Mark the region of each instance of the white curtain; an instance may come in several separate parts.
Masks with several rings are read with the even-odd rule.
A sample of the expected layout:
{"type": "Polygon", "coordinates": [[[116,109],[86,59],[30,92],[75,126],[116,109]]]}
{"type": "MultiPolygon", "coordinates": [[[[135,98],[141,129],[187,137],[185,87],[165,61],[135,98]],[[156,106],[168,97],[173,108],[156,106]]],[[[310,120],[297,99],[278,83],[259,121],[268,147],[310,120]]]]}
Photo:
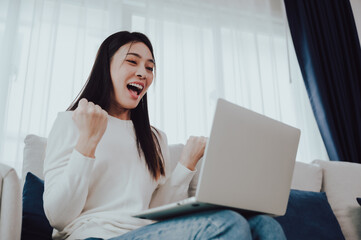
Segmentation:
{"type": "Polygon", "coordinates": [[[151,123],[167,133],[169,143],[184,143],[190,135],[209,135],[216,99],[220,97],[299,128],[302,132],[297,161],[309,162],[316,158],[321,159],[328,159],[326,152],[311,110],[288,31],[282,0],[230,0],[226,1],[208,0],[61,0],[0,0],[0,79],[1,83],[0,96],[0,161],[14,167],[21,172],[23,141],[26,135],[31,133],[46,137],[49,132],[58,112],[66,109],[82,88],[91,69],[98,48],[103,40],[109,35],[119,30],[140,31],[148,35],[154,45],[157,67],[155,81],[148,94],[151,123]]]}

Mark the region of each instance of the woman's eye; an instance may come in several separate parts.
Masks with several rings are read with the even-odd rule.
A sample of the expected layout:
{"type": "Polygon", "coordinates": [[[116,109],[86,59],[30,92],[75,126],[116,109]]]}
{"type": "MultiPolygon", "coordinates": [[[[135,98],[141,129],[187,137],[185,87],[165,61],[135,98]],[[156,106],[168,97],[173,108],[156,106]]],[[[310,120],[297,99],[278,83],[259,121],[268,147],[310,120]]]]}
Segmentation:
{"type": "Polygon", "coordinates": [[[146,69],[153,72],[153,68],[151,67],[146,67],[146,69]]]}
{"type": "Polygon", "coordinates": [[[136,61],[131,60],[127,60],[129,63],[136,64],[136,61]]]}

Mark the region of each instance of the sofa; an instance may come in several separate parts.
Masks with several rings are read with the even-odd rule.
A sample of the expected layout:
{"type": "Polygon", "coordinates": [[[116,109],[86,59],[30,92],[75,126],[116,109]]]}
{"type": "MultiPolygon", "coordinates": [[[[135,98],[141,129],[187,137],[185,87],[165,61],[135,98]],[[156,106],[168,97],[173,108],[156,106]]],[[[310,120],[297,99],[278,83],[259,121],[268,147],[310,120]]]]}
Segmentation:
{"type": "MultiPolygon", "coordinates": [[[[276,218],[282,225],[288,239],[341,239],[354,240],[361,239],[361,208],[356,198],[361,197],[361,164],[318,160],[314,160],[311,164],[296,162],[292,181],[290,198],[285,216],[276,218]],[[341,235],[337,235],[338,228],[341,235]]],[[[18,239],[22,230],[22,239],[33,239],[26,236],[31,228],[32,232],[41,231],[33,229],[42,229],[27,225],[35,221],[29,221],[29,212],[34,215],[34,203],[29,204],[29,201],[39,201],[38,206],[42,207],[42,199],[30,199],[37,195],[42,197],[41,192],[33,192],[28,172],[32,173],[40,184],[43,177],[43,164],[46,146],[46,138],[33,135],[29,135],[25,138],[24,159],[21,181],[17,178],[14,170],[4,165],[0,165],[0,170],[2,179],[1,198],[1,206],[0,239],[18,239]],[[23,204],[22,206],[19,190],[23,187],[23,204]]],[[[170,146],[171,167],[175,167],[183,148],[184,144],[174,144],[170,146]]],[[[189,187],[189,196],[194,195],[198,178],[197,173],[192,180],[189,187]]]]}
{"type": "Polygon", "coordinates": [[[21,230],[21,216],[22,218],[21,209],[21,196],[20,181],[18,176],[15,170],[4,164],[0,164],[0,239],[19,239],[21,230]]]}

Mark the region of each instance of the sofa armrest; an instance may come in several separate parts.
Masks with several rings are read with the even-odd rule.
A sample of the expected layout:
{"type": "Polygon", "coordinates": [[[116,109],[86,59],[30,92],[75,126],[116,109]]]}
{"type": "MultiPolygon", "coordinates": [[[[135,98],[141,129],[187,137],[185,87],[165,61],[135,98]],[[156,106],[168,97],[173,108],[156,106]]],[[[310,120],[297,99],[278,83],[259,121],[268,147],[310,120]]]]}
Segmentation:
{"type": "Polygon", "coordinates": [[[21,189],[20,181],[15,170],[8,166],[0,163],[0,239],[20,239],[21,232],[22,212],[21,189]]]}

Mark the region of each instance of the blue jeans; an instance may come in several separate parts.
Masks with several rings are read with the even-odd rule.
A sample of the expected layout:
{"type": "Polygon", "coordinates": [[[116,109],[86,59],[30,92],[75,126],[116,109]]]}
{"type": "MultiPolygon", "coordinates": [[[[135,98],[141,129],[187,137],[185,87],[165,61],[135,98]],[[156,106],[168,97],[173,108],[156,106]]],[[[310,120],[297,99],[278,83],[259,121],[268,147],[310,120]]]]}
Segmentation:
{"type": "MultiPolygon", "coordinates": [[[[162,221],[136,229],[125,234],[111,239],[112,240],[163,240],[184,240],[199,239],[203,240],[216,239],[234,240],[232,239],[249,240],[253,239],[260,240],[285,240],[286,238],[280,225],[273,218],[262,215],[255,216],[247,220],[243,216],[236,212],[229,210],[217,210],[213,211],[208,211],[179,217],[162,221]]],[[[97,239],[98,238],[89,238],[86,240],[97,239]]]]}

